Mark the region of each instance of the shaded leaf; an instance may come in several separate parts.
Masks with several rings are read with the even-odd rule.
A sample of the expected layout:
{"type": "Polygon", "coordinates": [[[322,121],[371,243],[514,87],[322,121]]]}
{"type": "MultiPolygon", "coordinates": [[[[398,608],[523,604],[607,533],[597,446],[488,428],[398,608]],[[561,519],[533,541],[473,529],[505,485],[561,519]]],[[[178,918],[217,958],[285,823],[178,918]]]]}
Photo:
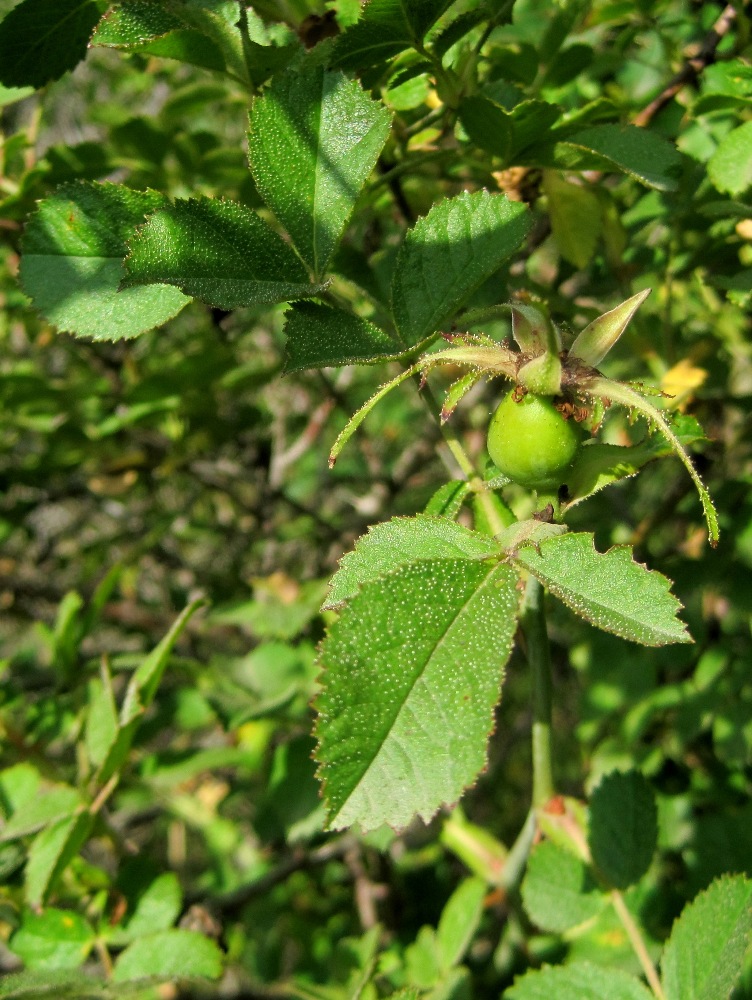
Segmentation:
{"type": "Polygon", "coordinates": [[[638,771],[620,772],[616,771],[604,777],[591,795],[590,806],[589,845],[593,861],[599,871],[614,888],[625,889],[637,882],[648,870],[657,846],[657,810],[654,794],[647,780],[638,771]]]}
{"type": "Polygon", "coordinates": [[[258,191],[290,235],[298,251],[318,279],[323,275],[353,210],[357,197],[374,167],[389,133],[392,118],[384,106],[367,95],[357,81],[347,79],[342,73],[325,72],[320,66],[301,72],[277,75],[263,97],[254,100],[250,116],[249,161],[258,191]]]}
{"type": "Polygon", "coordinates": [[[197,198],[177,201],[154,212],[130,240],[128,256],[125,261],[126,276],[121,287],[158,283],[173,285],[217,308],[232,309],[242,306],[277,303],[316,294],[323,286],[310,284],[303,266],[287,243],[250,209],[241,204],[221,199],[197,198]]]}
{"type": "Polygon", "coordinates": [[[427,821],[441,805],[455,801],[482,769],[505,663],[510,653],[519,605],[516,573],[508,567],[464,560],[436,559],[408,564],[389,576],[367,583],[343,611],[322,645],[322,690],[317,700],[318,776],[323,781],[329,828],[341,828],[356,822],[368,830],[385,823],[401,829],[417,814],[427,821]]]}
{"type": "Polygon", "coordinates": [[[384,331],[367,320],[349,313],[318,304],[305,302],[295,304],[286,315],[285,332],[287,336],[285,372],[292,372],[310,368],[382,361],[396,357],[400,348],[384,331]]]}
{"type": "Polygon", "coordinates": [[[525,205],[509,201],[504,195],[494,195],[482,191],[471,194],[465,193],[437,204],[407,234],[397,257],[392,285],[392,306],[396,325],[406,346],[412,347],[425,341],[438,330],[441,324],[450,319],[480,285],[498,270],[503,263],[520,247],[530,229],[530,215],[525,205]]]}
{"type": "Polygon", "coordinates": [[[120,185],[79,182],[64,185],[42,202],[27,224],[21,244],[22,256],[19,272],[21,284],[37,309],[58,329],[98,340],[117,340],[136,336],[164,323],[178,313],[190,299],[175,289],[161,284],[119,292],[128,240],[147,214],[164,203],[164,198],[155,192],[138,192],[120,185]]]}
{"type": "Polygon", "coordinates": [[[21,87],[28,85],[38,88],[72,70],[85,56],[91,35],[105,8],[105,4],[97,0],[23,0],[0,22],[0,82],[9,87],[21,87]]]}
{"type": "Polygon", "coordinates": [[[548,208],[553,235],[562,257],[578,269],[586,268],[594,256],[601,231],[601,208],[598,196],[587,187],[567,182],[557,171],[544,171],[543,188],[548,200],[548,208]]]}
{"type": "Polygon", "coordinates": [[[492,538],[469,529],[445,517],[418,514],[414,517],[397,517],[369,528],[368,533],[357,540],[354,550],[344,555],[332,580],[323,608],[337,608],[354,596],[363,584],[376,579],[407,563],[425,559],[485,559],[500,556],[500,547],[492,538]]]}
{"type": "Polygon", "coordinates": [[[631,547],[613,548],[602,554],[594,548],[593,535],[589,533],[568,533],[541,542],[539,548],[523,547],[515,554],[513,562],[527,569],[577,614],[598,627],[635,642],[655,646],[676,642],[692,642],[685,625],[675,617],[682,606],[670,592],[670,581],[661,574],[633,561],[631,547]]]}
{"type": "Polygon", "coordinates": [[[332,60],[333,64],[345,68],[363,68],[384,62],[405,49],[420,41],[431,26],[450,5],[451,0],[413,0],[409,3],[404,3],[399,0],[371,0],[365,6],[358,22],[347,30],[337,41],[332,60]]]}

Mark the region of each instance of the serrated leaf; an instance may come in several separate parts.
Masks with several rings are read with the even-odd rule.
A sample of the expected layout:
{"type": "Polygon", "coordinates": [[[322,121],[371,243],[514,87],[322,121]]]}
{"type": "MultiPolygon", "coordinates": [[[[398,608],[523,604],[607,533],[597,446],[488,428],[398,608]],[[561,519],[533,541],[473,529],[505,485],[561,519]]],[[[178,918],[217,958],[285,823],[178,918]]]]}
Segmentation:
{"type": "Polygon", "coordinates": [[[322,609],[338,608],[356,594],[362,585],[388,573],[405,564],[425,559],[486,559],[500,556],[500,547],[492,538],[469,529],[445,517],[418,514],[414,517],[397,517],[369,528],[368,533],[358,539],[353,550],[342,557],[337,571],[330,583],[330,588],[322,609]]]}
{"type": "Polygon", "coordinates": [[[139,938],[125,949],[114,963],[113,982],[120,983],[146,978],[166,979],[170,978],[197,977],[216,979],[222,975],[223,955],[216,943],[196,931],[174,929],[139,938]]]}
{"type": "Polygon", "coordinates": [[[401,348],[384,331],[367,320],[344,311],[317,304],[305,302],[295,304],[286,315],[285,332],[287,339],[287,354],[284,372],[298,371],[310,368],[382,361],[398,356],[401,348]]]}
{"type": "Polygon", "coordinates": [[[675,922],[662,959],[662,983],[667,1000],[727,1000],[741,972],[745,954],[752,940],[752,881],[741,875],[724,875],[687,905],[675,922]]]}
{"type": "Polygon", "coordinates": [[[577,962],[563,966],[545,966],[541,969],[529,972],[517,979],[512,987],[503,993],[504,1000],[607,1000],[654,1000],[654,995],[638,979],[618,969],[601,967],[587,962],[577,962]]]}
{"type": "Polygon", "coordinates": [[[475,145],[498,157],[506,163],[511,153],[513,132],[512,115],[487,97],[481,94],[468,96],[461,101],[458,111],[461,123],[467,135],[475,145]]]}
{"type": "Polygon", "coordinates": [[[325,273],[328,263],[342,236],[358,196],[374,167],[389,133],[392,117],[384,106],[367,95],[357,81],[347,79],[341,72],[326,72],[319,66],[304,71],[277,75],[263,97],[254,100],[250,116],[249,162],[258,191],[290,235],[298,251],[318,280],[325,273]]]}
{"type": "Polygon", "coordinates": [[[708,174],[713,184],[719,191],[736,196],[742,195],[752,184],[752,121],[747,121],[727,134],[722,140],[708,162],[708,174]]]}
{"type": "Polygon", "coordinates": [[[26,898],[30,906],[36,907],[42,904],[67,865],[78,852],[88,838],[93,824],[93,818],[87,811],[77,815],[59,820],[46,827],[34,839],[30,847],[25,872],[26,898]]]}
{"type": "Polygon", "coordinates": [[[681,170],[682,156],[666,139],[647,129],[630,125],[602,124],[571,134],[562,145],[574,150],[580,149],[593,152],[604,161],[603,166],[628,174],[647,185],[659,190],[674,191],[678,185],[677,177],[681,170]]]}
{"type": "Polygon", "coordinates": [[[342,828],[356,822],[368,830],[386,823],[398,829],[407,825],[416,813],[427,821],[442,804],[454,802],[482,769],[504,668],[511,649],[519,606],[516,573],[505,565],[460,560],[436,559],[408,564],[389,576],[367,583],[343,611],[322,645],[322,690],[317,700],[318,776],[323,781],[329,828],[342,828]]]}
{"type": "Polygon", "coordinates": [[[185,28],[185,22],[163,4],[148,0],[122,0],[122,2],[113,4],[99,23],[91,41],[93,45],[108,46],[126,48],[135,47],[159,37],[163,36],[176,29],[185,28]]]}
{"type": "Polygon", "coordinates": [[[346,68],[363,68],[384,62],[405,49],[420,41],[428,30],[450,5],[451,0],[411,0],[410,4],[398,0],[371,0],[365,6],[358,22],[347,30],[337,41],[332,59],[332,64],[346,68]]]}
{"type": "Polygon", "coordinates": [[[74,911],[49,908],[41,913],[25,912],[20,925],[9,942],[10,950],[21,958],[29,969],[42,969],[59,970],[77,968],[82,965],[93,945],[96,937],[93,929],[83,916],[74,911]]]}
{"type": "Polygon", "coordinates": [[[136,51],[165,58],[170,58],[218,71],[225,70],[225,60],[221,50],[214,41],[201,32],[189,27],[188,23],[176,11],[152,0],[124,0],[109,10],[97,27],[92,40],[92,45],[136,51]]]}
{"type": "Polygon", "coordinates": [[[564,932],[596,916],[607,905],[608,899],[598,887],[589,869],[580,858],[554,843],[546,841],[536,846],[530,856],[521,889],[523,904],[530,919],[542,930],[557,933],[564,932]]]}
{"type": "Polygon", "coordinates": [[[612,887],[625,889],[637,882],[649,868],[657,846],[657,809],[654,794],[646,779],[637,770],[624,773],[616,771],[604,777],[592,794],[590,801],[589,845],[594,864],[612,887]]]}
{"type": "Polygon", "coordinates": [[[443,909],[436,932],[436,947],[438,959],[443,972],[447,972],[454,966],[460,963],[476,932],[482,915],[486,890],[486,886],[482,879],[471,877],[465,879],[454,892],[443,909]]]}
{"type": "Polygon", "coordinates": [[[98,340],[117,340],[136,336],[166,322],[178,313],[190,300],[175,289],[161,284],[119,292],[128,239],[147,214],[164,203],[164,197],[154,192],[138,192],[120,185],[78,182],[64,185],[42,202],[27,224],[21,244],[22,254],[19,272],[21,284],[37,309],[58,329],[98,340]]]}
{"type": "Polygon", "coordinates": [[[676,642],[692,642],[685,625],[675,617],[681,608],[679,601],[670,593],[670,581],[659,573],[633,561],[631,547],[615,547],[602,554],[595,549],[593,535],[589,533],[569,533],[542,541],[538,548],[526,547],[519,550],[512,561],[528,570],[578,615],[602,629],[643,645],[658,646],[676,642]]]}
{"type": "Polygon", "coordinates": [[[530,214],[524,204],[510,201],[503,195],[494,195],[481,191],[471,194],[465,193],[437,204],[407,234],[398,254],[392,284],[392,305],[395,322],[406,346],[413,347],[427,340],[446,321],[451,318],[481,284],[498,270],[504,262],[521,246],[531,227],[530,214]]]}
{"type": "Polygon", "coordinates": [[[154,212],[129,241],[129,254],[125,261],[125,277],[120,287],[159,283],[175,286],[217,308],[232,309],[243,306],[279,303],[320,293],[324,286],[311,284],[303,266],[289,245],[254,212],[240,203],[204,197],[177,201],[154,212]]]}
{"type": "Polygon", "coordinates": [[[97,0],[23,0],[0,22],[0,83],[10,87],[22,87],[28,85],[38,88],[72,70],[85,56],[91,35],[104,10],[104,5],[97,0]]]}

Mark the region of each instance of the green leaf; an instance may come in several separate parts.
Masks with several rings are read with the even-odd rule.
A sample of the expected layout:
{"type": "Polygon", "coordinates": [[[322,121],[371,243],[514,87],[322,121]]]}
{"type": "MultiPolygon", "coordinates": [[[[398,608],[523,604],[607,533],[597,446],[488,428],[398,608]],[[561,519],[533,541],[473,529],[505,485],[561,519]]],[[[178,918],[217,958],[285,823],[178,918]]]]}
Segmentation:
{"type": "Polygon", "coordinates": [[[174,59],[218,71],[225,70],[225,61],[221,50],[218,45],[203,33],[188,26],[188,22],[179,16],[176,11],[152,0],[125,0],[111,8],[99,24],[92,40],[93,45],[123,49],[174,59]]]}
{"type": "Polygon", "coordinates": [[[607,1000],[654,1000],[654,995],[638,979],[618,969],[611,969],[585,962],[577,962],[563,966],[545,966],[541,969],[529,972],[517,979],[512,987],[503,993],[504,1000],[607,1000]]]}
{"type": "Polygon", "coordinates": [[[464,880],[453,893],[442,912],[437,929],[436,936],[437,953],[442,972],[448,972],[451,968],[460,963],[475,934],[481,919],[486,891],[486,886],[482,879],[471,877],[464,880]]]}
{"type": "Polygon", "coordinates": [[[658,646],[676,642],[692,642],[685,625],[675,617],[682,606],[670,592],[670,581],[659,573],[633,561],[631,547],[615,547],[604,553],[596,552],[592,533],[568,533],[541,542],[539,548],[525,547],[516,552],[513,562],[528,570],[579,616],[606,631],[644,645],[658,646]]]}
{"type": "Polygon", "coordinates": [[[0,22],[0,82],[9,87],[22,87],[28,85],[38,88],[72,70],[85,56],[91,35],[103,12],[103,4],[96,0],[24,0],[0,22]]]}
{"type": "Polygon", "coordinates": [[[371,0],[366,5],[358,22],[347,30],[337,41],[332,59],[333,64],[347,68],[362,68],[384,63],[415,42],[420,42],[428,30],[450,5],[451,0],[411,0],[410,4],[397,0],[371,0]]]}
{"type": "Polygon", "coordinates": [[[453,480],[440,486],[425,506],[423,513],[428,516],[442,517],[452,520],[457,516],[470,490],[469,482],[463,480],[453,480]]]}
{"type": "Polygon", "coordinates": [[[616,771],[604,777],[592,794],[590,804],[589,845],[594,864],[610,885],[619,889],[625,889],[637,882],[648,870],[657,847],[657,809],[653,791],[644,776],[635,770],[624,773],[616,771]]]}
{"type": "Polygon", "coordinates": [[[102,1000],[107,997],[105,984],[82,974],[81,972],[29,970],[11,975],[6,974],[0,981],[0,996],[5,1000],[41,1000],[48,997],[52,1000],[102,1000]]]}
{"type": "Polygon", "coordinates": [[[154,698],[174,645],[194,613],[207,602],[202,599],[197,599],[187,606],[161,641],[142,662],[131,678],[125,694],[118,724],[119,728],[117,736],[100,768],[97,777],[99,784],[104,783],[121,767],[129,751],[137,728],[144,713],[154,698]]]}
{"type": "Polygon", "coordinates": [[[385,823],[397,828],[405,827],[416,813],[427,821],[442,804],[454,802],[484,766],[487,738],[493,726],[493,712],[515,631],[519,602],[516,573],[506,566],[446,558],[410,563],[387,577],[367,583],[346,607],[322,644],[322,690],[317,700],[317,756],[330,828],[341,828],[357,822],[369,830],[385,823]]]}
{"type": "Polygon", "coordinates": [[[719,191],[736,196],[744,194],[752,184],[752,121],[747,121],[727,134],[720,143],[708,162],[708,174],[713,184],[719,191]]]}
{"type": "Polygon", "coordinates": [[[288,244],[255,213],[244,205],[222,199],[197,198],[177,201],[155,211],[130,240],[128,256],[125,261],[126,276],[120,287],[158,283],[173,285],[215,307],[229,310],[242,306],[279,303],[319,293],[323,286],[309,283],[304,267],[288,244]]]}
{"type": "Polygon", "coordinates": [[[71,969],[80,967],[86,959],[95,939],[95,933],[84,917],[74,911],[49,908],[40,913],[25,912],[19,928],[13,935],[9,944],[10,950],[20,957],[29,969],[71,969]]]}
{"type": "Polygon", "coordinates": [[[29,905],[35,907],[41,905],[59,877],[72,859],[79,851],[88,838],[93,824],[93,818],[87,811],[80,814],[59,820],[46,827],[35,838],[30,847],[25,872],[26,897],[29,905]]]}
{"type": "Polygon", "coordinates": [[[127,947],[116,960],[113,973],[113,982],[121,983],[144,978],[178,978],[199,977],[217,980],[222,975],[223,954],[215,942],[194,931],[175,929],[140,938],[127,947]]]}
{"type": "Polygon", "coordinates": [[[123,929],[116,932],[118,943],[130,941],[143,936],[170,929],[180,915],[182,904],[182,892],[176,875],[171,871],[157,877],[138,898],[134,911],[123,929]]]}
{"type": "Polygon", "coordinates": [[[119,292],[128,239],[147,214],[163,204],[164,198],[155,192],[138,192],[120,185],[78,182],[64,185],[42,202],[28,223],[21,243],[22,255],[19,274],[23,288],[46,319],[59,329],[98,340],[116,340],[136,336],[164,323],[178,313],[189,300],[175,289],[159,285],[119,292]]]}
{"type": "Polygon", "coordinates": [[[287,337],[287,354],[284,372],[298,371],[310,368],[382,361],[396,357],[399,353],[399,346],[382,330],[367,320],[340,310],[317,304],[305,302],[294,305],[286,315],[285,330],[287,337]]]}
{"type": "Polygon", "coordinates": [[[458,559],[481,560],[500,556],[500,547],[492,538],[469,529],[445,517],[418,514],[414,517],[397,517],[369,528],[368,533],[357,540],[354,550],[342,556],[337,572],[330,582],[330,589],[322,608],[327,609],[339,607],[358,593],[361,586],[382,576],[405,564],[425,559],[458,559]]]}
{"type": "Polygon", "coordinates": [[[674,925],[662,959],[662,983],[667,1000],[727,1000],[741,972],[745,954],[752,940],[752,881],[741,875],[724,875],[686,906],[674,925]]]}
{"type": "Polygon", "coordinates": [[[81,795],[73,788],[66,785],[57,785],[25,802],[22,808],[15,810],[0,834],[0,842],[7,842],[28,834],[36,832],[54,821],[68,817],[82,804],[81,795]]]}
{"type": "Polygon", "coordinates": [[[325,72],[320,66],[301,72],[290,72],[277,76],[264,96],[255,100],[250,115],[249,162],[258,191],[288,232],[300,254],[318,279],[325,273],[328,263],[342,236],[358,196],[374,167],[389,133],[392,117],[384,106],[367,95],[357,81],[347,79],[342,73],[325,72]]]}
{"type": "Polygon", "coordinates": [[[585,269],[593,259],[601,232],[601,206],[598,197],[590,188],[566,181],[557,171],[544,171],[543,188],[548,200],[548,208],[553,235],[562,257],[578,269],[585,269]]]}
{"type": "Polygon", "coordinates": [[[186,22],[164,5],[153,0],[124,0],[113,5],[99,23],[91,41],[93,45],[109,46],[123,48],[135,47],[165,35],[174,30],[184,28],[186,22]]]}
{"type": "Polygon", "coordinates": [[[473,95],[462,99],[458,111],[461,123],[467,135],[474,144],[499,158],[506,163],[511,153],[513,132],[512,115],[487,97],[480,95],[473,95]]]}
{"type": "Polygon", "coordinates": [[[608,899],[598,887],[589,869],[582,860],[569,851],[550,841],[546,841],[537,845],[531,854],[521,889],[524,906],[529,918],[542,930],[557,933],[564,932],[596,916],[607,905],[608,899]]]}
{"type": "MultiPolygon", "coordinates": [[[[603,162],[604,169],[614,169],[632,176],[650,187],[667,191],[676,190],[678,184],[677,177],[681,170],[682,156],[666,139],[644,128],[611,124],[601,124],[575,133],[559,144],[574,151],[581,150],[595,153],[603,162]]],[[[576,159],[571,162],[572,169],[576,164],[576,159]]]]}
{"type": "Polygon", "coordinates": [[[480,285],[495,273],[521,245],[530,229],[530,214],[524,204],[509,201],[504,195],[492,195],[484,190],[473,194],[465,193],[437,204],[407,234],[398,255],[392,285],[392,303],[395,322],[406,346],[413,347],[429,339],[445,321],[450,319],[480,285]]]}

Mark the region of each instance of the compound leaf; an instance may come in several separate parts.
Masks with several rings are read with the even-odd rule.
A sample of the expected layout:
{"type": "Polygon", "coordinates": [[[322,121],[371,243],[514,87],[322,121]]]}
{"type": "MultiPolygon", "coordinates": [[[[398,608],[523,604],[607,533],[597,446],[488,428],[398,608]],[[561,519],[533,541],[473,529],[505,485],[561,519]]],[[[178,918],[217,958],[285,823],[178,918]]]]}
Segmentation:
{"type": "Polygon", "coordinates": [[[410,4],[398,0],[371,0],[366,5],[359,20],[338,39],[333,58],[333,63],[344,68],[363,68],[384,62],[415,43],[420,42],[427,31],[450,5],[451,0],[411,0],[410,4]]]}
{"type": "Polygon", "coordinates": [[[634,562],[630,546],[613,548],[603,554],[595,550],[592,533],[567,533],[541,542],[538,548],[526,547],[519,549],[513,561],[528,570],[578,615],[602,629],[643,645],[658,646],[676,642],[692,642],[685,625],[675,617],[682,606],[670,592],[670,581],[659,573],[634,562]]]}
{"type": "Polygon", "coordinates": [[[329,828],[342,828],[356,822],[368,830],[384,823],[403,829],[417,813],[426,821],[444,804],[454,802],[485,765],[486,742],[493,725],[493,711],[515,631],[519,600],[517,574],[506,565],[453,559],[433,559],[404,565],[391,575],[366,583],[344,610],[322,645],[322,690],[317,700],[318,776],[323,782],[329,828]]]}

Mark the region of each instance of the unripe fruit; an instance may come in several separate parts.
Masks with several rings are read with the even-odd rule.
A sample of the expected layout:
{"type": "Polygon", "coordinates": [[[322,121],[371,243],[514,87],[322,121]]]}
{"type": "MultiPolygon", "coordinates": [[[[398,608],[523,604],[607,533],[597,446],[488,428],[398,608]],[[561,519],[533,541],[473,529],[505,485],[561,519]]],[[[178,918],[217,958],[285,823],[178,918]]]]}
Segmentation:
{"type": "Polygon", "coordinates": [[[565,480],[566,474],[580,446],[581,430],[574,420],[566,420],[548,398],[528,393],[518,403],[514,398],[514,393],[509,393],[499,405],[490,422],[487,443],[490,457],[501,472],[520,485],[533,489],[557,489],[565,480]]]}

